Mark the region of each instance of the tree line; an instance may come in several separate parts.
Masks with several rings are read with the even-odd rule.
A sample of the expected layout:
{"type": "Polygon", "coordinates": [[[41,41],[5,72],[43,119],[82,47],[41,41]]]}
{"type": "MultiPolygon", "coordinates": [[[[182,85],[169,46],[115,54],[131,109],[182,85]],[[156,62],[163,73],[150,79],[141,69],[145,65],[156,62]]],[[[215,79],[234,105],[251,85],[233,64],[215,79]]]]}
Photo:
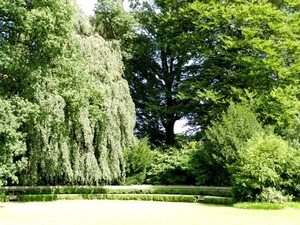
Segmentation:
{"type": "MultiPolygon", "coordinates": [[[[296,28],[300,22],[299,13],[300,5],[298,1],[215,1],[183,0],[174,2],[170,0],[138,1],[131,0],[130,11],[125,11],[120,1],[99,0],[92,20],[102,24],[102,30],[97,30],[100,34],[110,30],[108,39],[118,39],[121,44],[125,69],[124,76],[129,81],[130,91],[136,108],[136,120],[135,133],[139,138],[148,137],[148,142],[154,150],[150,161],[145,157],[141,160],[143,154],[136,153],[136,158],[149,164],[148,168],[141,178],[147,183],[164,184],[233,185],[236,197],[242,199],[261,199],[263,195],[299,195],[298,177],[299,167],[299,137],[298,133],[299,121],[299,83],[298,74],[300,66],[297,59],[299,55],[299,32],[296,28]],[[186,119],[190,128],[186,134],[174,135],[174,123],[180,119],[186,119]],[[262,166],[267,158],[271,161],[262,166]]],[[[137,167],[132,159],[127,168],[132,172],[137,167]]]]}
{"type": "Polygon", "coordinates": [[[0,10],[1,45],[0,76],[1,117],[0,128],[1,159],[0,176],[3,185],[17,182],[21,185],[54,184],[147,183],[156,184],[184,184],[234,186],[236,198],[250,200],[270,194],[286,196],[299,194],[299,122],[299,42],[300,4],[297,0],[235,1],[164,0],[142,1],[130,0],[130,11],[125,11],[123,1],[99,0],[95,7],[95,14],[89,18],[82,14],[72,1],[55,0],[51,5],[48,1],[18,1],[12,5],[2,0],[0,10]],[[187,120],[191,130],[178,136],[174,132],[174,123],[181,118],[187,120]]]}

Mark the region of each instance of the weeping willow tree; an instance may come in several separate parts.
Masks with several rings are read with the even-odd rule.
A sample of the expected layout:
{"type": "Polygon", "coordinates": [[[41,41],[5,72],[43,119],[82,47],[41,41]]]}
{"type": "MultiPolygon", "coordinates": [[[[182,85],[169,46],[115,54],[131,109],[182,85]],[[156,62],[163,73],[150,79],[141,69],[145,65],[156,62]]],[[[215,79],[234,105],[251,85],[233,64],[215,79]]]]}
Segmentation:
{"type": "Polygon", "coordinates": [[[123,66],[118,42],[107,42],[93,34],[87,18],[75,12],[73,5],[66,1],[61,0],[49,1],[44,0],[34,1],[17,1],[13,6],[0,0],[1,5],[6,9],[7,16],[0,18],[0,27],[2,32],[9,34],[1,39],[7,49],[5,57],[0,62],[1,73],[6,75],[1,81],[1,95],[6,97],[11,96],[16,96],[32,105],[25,120],[18,126],[18,130],[24,135],[22,139],[26,145],[26,151],[21,152],[26,163],[21,172],[16,171],[21,185],[68,184],[93,184],[118,182],[125,178],[125,170],[124,151],[135,144],[135,138],[133,132],[135,118],[134,105],[131,99],[127,82],[122,78],[123,66]],[[9,26],[2,22],[9,17],[11,21],[9,26]],[[8,60],[14,56],[14,63],[8,60]]]}

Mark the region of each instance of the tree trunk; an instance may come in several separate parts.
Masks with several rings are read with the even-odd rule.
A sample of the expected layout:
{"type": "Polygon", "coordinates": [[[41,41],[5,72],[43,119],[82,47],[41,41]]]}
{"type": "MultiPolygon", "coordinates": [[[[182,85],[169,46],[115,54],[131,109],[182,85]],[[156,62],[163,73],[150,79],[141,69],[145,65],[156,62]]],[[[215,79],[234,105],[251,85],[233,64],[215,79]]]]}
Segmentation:
{"type": "Polygon", "coordinates": [[[175,136],[174,129],[175,121],[176,120],[172,119],[166,124],[165,130],[166,128],[166,145],[169,146],[174,147],[175,145],[175,136]]]}

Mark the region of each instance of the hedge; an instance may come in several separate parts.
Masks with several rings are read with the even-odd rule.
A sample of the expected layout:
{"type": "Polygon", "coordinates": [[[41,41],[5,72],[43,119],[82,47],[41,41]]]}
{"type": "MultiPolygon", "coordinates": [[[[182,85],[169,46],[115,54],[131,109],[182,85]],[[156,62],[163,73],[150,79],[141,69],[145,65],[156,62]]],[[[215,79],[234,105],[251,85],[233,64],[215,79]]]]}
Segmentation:
{"type": "Polygon", "coordinates": [[[14,196],[14,200],[25,201],[49,201],[59,199],[59,200],[92,199],[104,199],[127,200],[139,200],[156,201],[179,202],[195,202],[201,196],[206,196],[204,203],[221,204],[228,204],[223,200],[219,199],[215,200],[210,200],[207,196],[218,196],[227,197],[231,197],[231,188],[223,187],[209,187],[201,186],[203,187],[193,186],[162,186],[140,185],[135,185],[131,186],[54,186],[32,187],[0,187],[0,193],[4,193],[0,196],[0,201],[8,201],[9,196],[14,196]]]}
{"type": "Polygon", "coordinates": [[[41,201],[50,201],[57,200],[57,195],[53,194],[39,194],[35,195],[20,195],[19,197],[19,201],[24,202],[41,201]]]}
{"type": "Polygon", "coordinates": [[[8,202],[10,197],[8,196],[6,192],[2,191],[4,192],[0,192],[0,202],[8,202]]]}
{"type": "Polygon", "coordinates": [[[231,188],[223,187],[208,187],[204,186],[200,187],[196,186],[162,186],[140,185],[132,186],[55,186],[21,187],[0,187],[0,191],[5,191],[9,195],[14,195],[37,194],[167,194],[190,195],[201,195],[214,196],[231,197],[231,188]]]}
{"type": "Polygon", "coordinates": [[[204,196],[203,201],[203,203],[208,204],[215,204],[228,205],[232,205],[233,203],[233,202],[232,198],[226,197],[210,196],[204,196]]]}
{"type": "Polygon", "coordinates": [[[107,194],[106,197],[106,199],[115,200],[134,200],[153,201],[173,202],[196,202],[196,198],[194,196],[184,195],[170,195],[144,194],[107,194]]]}

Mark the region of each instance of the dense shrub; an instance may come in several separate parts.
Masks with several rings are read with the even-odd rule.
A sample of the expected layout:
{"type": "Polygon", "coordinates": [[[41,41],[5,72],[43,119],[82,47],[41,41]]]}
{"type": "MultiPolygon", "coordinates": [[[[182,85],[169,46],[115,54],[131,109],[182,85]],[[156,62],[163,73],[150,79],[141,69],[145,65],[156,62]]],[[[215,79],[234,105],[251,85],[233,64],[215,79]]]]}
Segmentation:
{"type": "Polygon", "coordinates": [[[153,195],[153,201],[157,201],[172,202],[192,202],[190,203],[196,202],[196,198],[193,196],[174,195],[153,195]]]}
{"type": "Polygon", "coordinates": [[[148,138],[143,138],[133,149],[125,151],[126,169],[126,184],[141,184],[145,181],[147,168],[151,165],[152,159],[150,145],[148,145],[148,138]]]}
{"type": "Polygon", "coordinates": [[[101,194],[83,194],[82,197],[83,199],[92,200],[96,200],[94,199],[100,200],[105,199],[105,195],[101,194]]]}
{"type": "Polygon", "coordinates": [[[210,126],[208,126],[205,132],[205,137],[202,144],[198,144],[197,149],[194,153],[191,163],[193,168],[193,173],[196,178],[196,185],[230,186],[230,175],[226,166],[234,163],[237,159],[237,151],[243,147],[247,141],[249,139],[255,134],[263,130],[261,124],[257,121],[256,116],[248,106],[231,103],[226,112],[223,112],[220,120],[213,121],[210,126]]]}
{"type": "Polygon", "coordinates": [[[232,202],[232,198],[224,197],[207,196],[205,196],[203,200],[203,203],[208,204],[215,204],[228,205],[232,205],[233,201],[232,202]]]}
{"type": "Polygon", "coordinates": [[[157,150],[153,151],[153,161],[149,170],[147,173],[147,178],[146,182],[150,184],[161,185],[181,185],[185,184],[187,185],[194,184],[194,180],[193,176],[191,172],[190,162],[191,152],[192,150],[188,148],[179,149],[173,148],[165,150],[157,150]]]}
{"type": "Polygon", "coordinates": [[[192,186],[185,188],[178,188],[164,187],[160,186],[160,188],[154,186],[153,188],[149,189],[135,189],[134,187],[131,189],[107,189],[107,193],[110,194],[158,194],[163,195],[161,194],[182,195],[207,195],[216,196],[231,197],[231,190],[230,188],[226,189],[215,189],[207,187],[206,188],[196,187],[192,188],[192,186]]]}
{"type": "Polygon", "coordinates": [[[218,196],[231,197],[231,188],[206,187],[192,186],[142,186],[133,186],[126,187],[128,186],[77,186],[79,187],[73,186],[70,187],[66,186],[59,186],[37,187],[5,187],[2,192],[6,195],[26,195],[49,194],[56,194],[61,197],[68,196],[73,197],[71,196],[75,196],[90,195],[117,194],[156,194],[189,195],[207,195],[218,196]]]}
{"type": "Polygon", "coordinates": [[[57,196],[57,200],[79,200],[84,199],[82,195],[78,194],[58,194],[57,196]]]}
{"type": "Polygon", "coordinates": [[[50,201],[57,200],[57,195],[49,194],[48,195],[46,194],[44,195],[40,194],[38,195],[23,195],[19,196],[19,201],[25,202],[42,201],[50,201]]]}
{"type": "Polygon", "coordinates": [[[113,200],[139,200],[152,201],[152,195],[136,194],[107,194],[106,197],[106,199],[113,200]]]}
{"type": "Polygon", "coordinates": [[[15,186],[17,187],[5,187],[5,189],[9,194],[18,195],[28,195],[33,194],[31,195],[42,194],[101,194],[106,193],[107,190],[102,186],[27,186],[21,187],[15,186]]]}
{"type": "Polygon", "coordinates": [[[263,188],[262,192],[260,194],[256,195],[256,201],[260,202],[271,203],[280,203],[289,202],[292,200],[292,196],[286,195],[283,194],[282,191],[275,190],[277,189],[273,187],[269,187],[267,188],[263,188]]]}
{"type": "Polygon", "coordinates": [[[0,192],[0,202],[8,202],[9,201],[9,197],[6,192],[2,191],[4,192],[0,192]]]}
{"type": "Polygon", "coordinates": [[[113,200],[134,200],[153,201],[173,202],[195,202],[196,200],[197,199],[193,196],[175,195],[156,195],[146,194],[148,195],[142,194],[107,194],[106,197],[106,199],[113,200]]]}
{"type": "Polygon", "coordinates": [[[191,173],[195,180],[195,184],[197,185],[201,185],[214,186],[214,185],[221,186],[229,186],[230,184],[230,180],[229,175],[226,169],[224,169],[224,165],[216,163],[213,157],[210,153],[205,147],[203,143],[198,143],[194,146],[194,150],[192,152],[189,164],[191,169],[191,173]]]}
{"type": "Polygon", "coordinates": [[[284,140],[280,137],[273,134],[262,134],[253,136],[246,144],[245,147],[238,151],[238,160],[228,168],[232,174],[233,188],[233,193],[235,198],[240,201],[254,201],[258,196],[258,199],[265,199],[262,194],[267,193],[269,188],[275,188],[270,190],[284,191],[288,194],[297,194],[297,186],[299,181],[300,163],[298,151],[290,147],[287,141],[284,140]]]}

